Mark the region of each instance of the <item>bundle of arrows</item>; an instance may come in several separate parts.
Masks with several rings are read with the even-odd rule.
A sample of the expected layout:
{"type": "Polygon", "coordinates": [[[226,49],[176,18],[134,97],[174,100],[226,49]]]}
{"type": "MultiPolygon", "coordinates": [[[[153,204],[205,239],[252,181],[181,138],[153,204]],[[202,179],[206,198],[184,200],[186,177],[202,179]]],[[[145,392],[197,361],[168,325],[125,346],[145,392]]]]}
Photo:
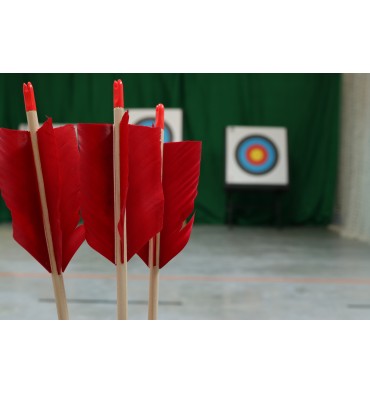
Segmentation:
{"type": "Polygon", "coordinates": [[[185,247],[189,240],[194,221],[194,202],[196,197],[200,171],[201,141],[191,141],[163,143],[164,125],[164,107],[160,103],[156,108],[155,124],[151,127],[129,124],[129,112],[124,110],[123,83],[119,80],[113,83],[113,124],[77,124],[77,134],[73,125],[54,128],[50,117],[39,127],[34,91],[31,83],[24,84],[23,91],[29,132],[0,128],[0,188],[2,196],[11,213],[14,239],[36,259],[51,275],[57,311],[58,319],[69,319],[68,307],[63,278],[65,269],[85,239],[90,247],[116,265],[117,299],[117,318],[123,320],[128,318],[128,287],[127,264],[136,253],[149,268],[148,320],[158,319],[158,307],[159,271],[185,247]]]}

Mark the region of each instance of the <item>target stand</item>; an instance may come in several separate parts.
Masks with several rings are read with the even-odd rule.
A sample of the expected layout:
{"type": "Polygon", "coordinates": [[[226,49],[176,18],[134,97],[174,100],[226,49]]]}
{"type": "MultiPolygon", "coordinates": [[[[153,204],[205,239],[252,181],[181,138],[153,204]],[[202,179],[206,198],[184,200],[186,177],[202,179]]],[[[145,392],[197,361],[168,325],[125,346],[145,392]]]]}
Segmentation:
{"type": "Polygon", "coordinates": [[[227,194],[227,221],[230,227],[233,225],[236,208],[250,208],[259,205],[263,205],[263,197],[269,194],[269,200],[273,202],[274,206],[276,224],[282,228],[282,197],[284,193],[289,187],[288,158],[287,133],[286,128],[280,127],[240,126],[227,126],[225,132],[225,187],[227,194]],[[258,204],[236,204],[234,194],[242,191],[252,193],[258,197],[258,204]]]}

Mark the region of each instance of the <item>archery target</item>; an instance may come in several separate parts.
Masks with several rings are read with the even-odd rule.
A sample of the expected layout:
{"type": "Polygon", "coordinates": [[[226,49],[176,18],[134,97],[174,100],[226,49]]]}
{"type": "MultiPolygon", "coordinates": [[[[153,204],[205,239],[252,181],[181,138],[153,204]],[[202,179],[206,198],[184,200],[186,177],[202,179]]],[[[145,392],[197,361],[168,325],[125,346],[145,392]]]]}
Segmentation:
{"type": "Polygon", "coordinates": [[[231,185],[262,185],[279,186],[288,185],[287,133],[286,128],[272,127],[232,126],[228,126],[226,130],[226,184],[231,185]]]}
{"type": "Polygon", "coordinates": [[[236,160],[240,167],[242,169],[250,174],[257,175],[268,173],[275,167],[278,159],[278,153],[275,144],[269,139],[263,136],[257,135],[250,136],[242,140],[238,145],[235,152],[236,154],[236,160]]]}
{"type": "MultiPolygon", "coordinates": [[[[178,142],[182,141],[183,137],[182,126],[182,110],[180,109],[171,108],[167,109],[165,107],[165,119],[164,138],[164,142],[178,142]]],[[[147,126],[151,127],[155,122],[155,108],[151,109],[129,109],[129,123],[132,124],[147,126]]]]}

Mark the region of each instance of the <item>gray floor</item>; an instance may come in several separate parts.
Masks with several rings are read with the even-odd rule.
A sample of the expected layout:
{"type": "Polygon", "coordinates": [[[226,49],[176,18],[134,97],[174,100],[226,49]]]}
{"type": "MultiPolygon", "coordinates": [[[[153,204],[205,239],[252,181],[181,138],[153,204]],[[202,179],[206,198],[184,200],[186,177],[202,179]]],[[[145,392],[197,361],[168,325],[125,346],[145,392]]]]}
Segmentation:
{"type": "MultiPolygon", "coordinates": [[[[331,232],[320,228],[297,228],[278,230],[271,228],[235,228],[231,230],[222,226],[197,226],[185,251],[166,266],[161,272],[159,318],[166,319],[370,319],[370,245],[351,240],[343,239],[331,232]]],[[[56,314],[50,278],[44,269],[12,240],[10,225],[0,225],[0,319],[56,319],[56,314]]],[[[115,319],[115,267],[84,244],[77,253],[64,274],[71,319],[115,319]]],[[[148,269],[137,257],[129,262],[129,319],[146,319],[147,313],[148,269]]]]}

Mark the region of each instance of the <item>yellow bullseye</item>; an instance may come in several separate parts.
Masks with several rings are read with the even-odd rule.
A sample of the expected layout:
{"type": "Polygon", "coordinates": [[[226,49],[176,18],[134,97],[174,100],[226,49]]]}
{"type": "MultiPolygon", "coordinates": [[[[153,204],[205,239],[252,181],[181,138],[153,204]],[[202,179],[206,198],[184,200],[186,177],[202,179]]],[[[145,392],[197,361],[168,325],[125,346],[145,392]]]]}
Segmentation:
{"type": "Polygon", "coordinates": [[[265,154],[263,150],[259,148],[253,148],[250,152],[250,159],[254,162],[260,162],[264,160],[265,154]]]}

